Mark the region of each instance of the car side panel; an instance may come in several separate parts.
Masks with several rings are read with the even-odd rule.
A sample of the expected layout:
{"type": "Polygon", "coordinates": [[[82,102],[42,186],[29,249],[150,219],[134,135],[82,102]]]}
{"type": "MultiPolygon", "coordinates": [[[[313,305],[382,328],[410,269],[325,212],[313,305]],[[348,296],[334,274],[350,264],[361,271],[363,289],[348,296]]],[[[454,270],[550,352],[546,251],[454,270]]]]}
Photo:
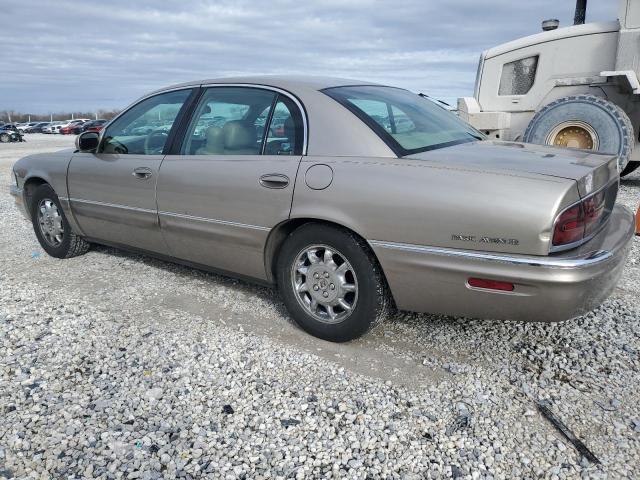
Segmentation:
{"type": "Polygon", "coordinates": [[[309,217],[328,220],[350,228],[367,240],[390,241],[409,244],[535,255],[548,255],[550,230],[556,213],[561,205],[579,199],[576,183],[572,180],[540,175],[482,172],[451,168],[424,160],[379,158],[305,157],[300,166],[291,213],[292,219],[309,217]],[[333,180],[326,189],[313,189],[308,186],[310,167],[317,164],[327,164],[333,171],[333,180]],[[507,239],[511,242],[481,241],[482,237],[489,239],[507,239]]]}
{"type": "Polygon", "coordinates": [[[158,211],[162,232],[172,256],[212,267],[263,280],[267,279],[264,257],[265,244],[272,228],[289,217],[293,192],[300,156],[254,155],[167,155],[162,163],[157,189],[158,211]],[[284,188],[268,188],[260,184],[260,177],[269,174],[285,175],[290,181],[284,188]]]}
{"type": "Polygon", "coordinates": [[[156,184],[163,155],[132,155],[75,153],[68,168],[68,179],[69,199],[76,219],[85,236],[98,240],[126,245],[159,253],[166,254],[168,250],[160,232],[156,204],[156,184]],[[151,174],[146,178],[139,178],[133,175],[134,170],[145,167],[151,174]]]}

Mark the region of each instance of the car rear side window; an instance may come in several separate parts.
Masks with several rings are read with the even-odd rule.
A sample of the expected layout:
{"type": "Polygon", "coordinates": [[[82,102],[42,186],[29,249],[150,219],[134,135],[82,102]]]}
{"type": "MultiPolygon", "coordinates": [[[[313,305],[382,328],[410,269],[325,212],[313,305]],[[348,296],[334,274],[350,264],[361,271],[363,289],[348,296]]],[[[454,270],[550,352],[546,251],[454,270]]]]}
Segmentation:
{"type": "Polygon", "coordinates": [[[372,86],[347,86],[323,89],[323,92],[340,103],[351,111],[370,127],[400,157],[428,150],[485,139],[483,135],[449,111],[429,100],[406,90],[392,87],[372,86]]]}
{"type": "Polygon", "coordinates": [[[301,114],[298,108],[292,100],[284,95],[279,94],[273,113],[271,117],[270,126],[265,140],[264,155],[302,155],[303,143],[304,127],[301,114]]]}

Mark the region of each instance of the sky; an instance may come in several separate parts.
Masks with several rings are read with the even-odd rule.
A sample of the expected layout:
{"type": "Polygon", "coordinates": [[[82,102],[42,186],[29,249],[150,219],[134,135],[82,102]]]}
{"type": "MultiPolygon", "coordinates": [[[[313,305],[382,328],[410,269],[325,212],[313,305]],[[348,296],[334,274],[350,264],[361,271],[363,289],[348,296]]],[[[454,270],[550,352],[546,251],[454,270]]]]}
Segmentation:
{"type": "MultiPolygon", "coordinates": [[[[183,81],[249,74],[299,74],[336,76],[383,83],[403,87],[454,103],[457,97],[472,95],[478,59],[481,51],[513,39],[539,32],[542,19],[559,18],[562,27],[572,23],[575,0],[409,0],[383,1],[361,0],[270,0],[254,1],[174,0],[113,0],[96,2],[61,0],[2,1],[0,20],[0,111],[9,110],[39,114],[61,111],[87,111],[122,108],[149,91],[183,81]]],[[[587,21],[613,20],[618,16],[615,0],[589,0],[587,21]]]]}

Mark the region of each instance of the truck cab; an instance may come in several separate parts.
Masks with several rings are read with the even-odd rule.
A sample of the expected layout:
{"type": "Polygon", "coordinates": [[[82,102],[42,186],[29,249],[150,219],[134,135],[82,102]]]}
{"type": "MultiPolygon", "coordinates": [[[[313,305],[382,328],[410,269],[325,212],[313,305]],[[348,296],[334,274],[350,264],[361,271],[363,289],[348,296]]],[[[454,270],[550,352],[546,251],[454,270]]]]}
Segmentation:
{"type": "Polygon", "coordinates": [[[492,138],[510,141],[521,141],[618,154],[621,173],[625,175],[640,165],[640,150],[637,146],[640,119],[640,1],[622,0],[619,7],[619,19],[614,21],[580,24],[579,9],[586,9],[586,0],[577,0],[575,25],[558,29],[558,20],[543,21],[543,32],[515,40],[492,48],[481,53],[473,97],[459,98],[458,109],[461,117],[492,138]]]}

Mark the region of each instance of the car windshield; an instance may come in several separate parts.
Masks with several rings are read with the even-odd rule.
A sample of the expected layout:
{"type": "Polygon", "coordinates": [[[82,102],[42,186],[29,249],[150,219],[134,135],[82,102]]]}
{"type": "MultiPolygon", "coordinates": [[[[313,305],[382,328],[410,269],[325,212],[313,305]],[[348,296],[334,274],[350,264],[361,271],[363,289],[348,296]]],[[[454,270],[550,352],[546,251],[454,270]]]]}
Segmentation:
{"type": "Polygon", "coordinates": [[[425,151],[485,139],[483,135],[451,112],[423,97],[400,88],[377,86],[347,86],[327,88],[322,91],[350,110],[374,130],[398,156],[404,156],[425,151]]]}

